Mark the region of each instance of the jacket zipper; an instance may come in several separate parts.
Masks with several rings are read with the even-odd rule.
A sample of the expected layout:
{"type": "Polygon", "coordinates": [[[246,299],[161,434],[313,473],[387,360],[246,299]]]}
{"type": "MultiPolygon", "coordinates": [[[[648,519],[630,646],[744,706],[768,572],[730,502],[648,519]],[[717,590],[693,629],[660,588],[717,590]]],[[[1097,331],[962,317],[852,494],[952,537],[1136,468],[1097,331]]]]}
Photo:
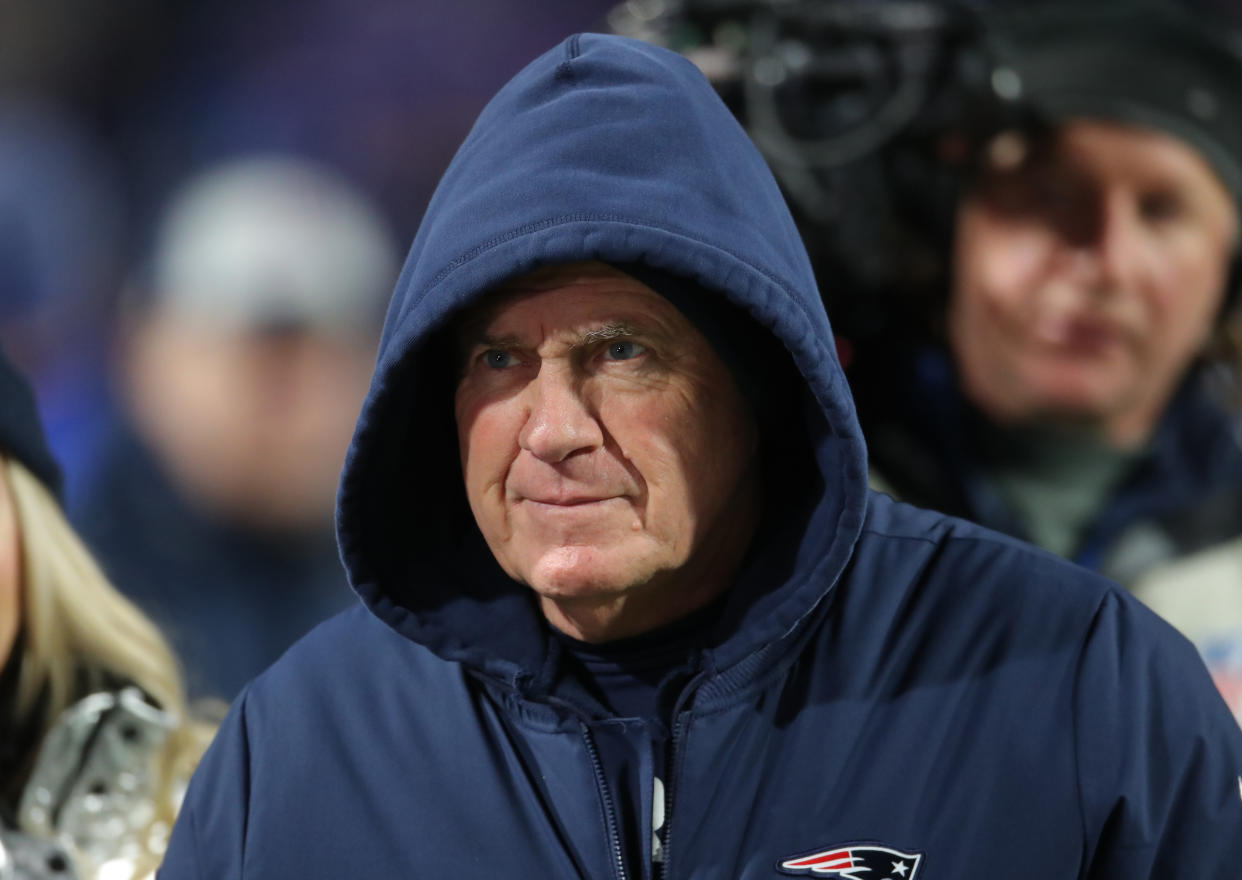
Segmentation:
{"type": "Polygon", "coordinates": [[[683,713],[679,712],[673,728],[669,748],[669,761],[663,782],[664,786],[664,817],[663,856],[658,875],[659,880],[669,880],[671,864],[673,820],[676,791],[675,781],[679,765],[680,747],[684,725],[682,719],[683,713]]]}
{"type": "Polygon", "coordinates": [[[676,783],[681,761],[682,742],[684,738],[685,720],[690,711],[685,708],[709,673],[704,670],[697,673],[684,687],[675,704],[673,714],[674,722],[669,745],[669,760],[663,781],[665,794],[664,815],[663,861],[660,869],[659,880],[670,880],[672,863],[673,822],[677,789],[676,783]]]}
{"type": "Polygon", "coordinates": [[[617,880],[628,880],[615,810],[598,751],[588,727],[582,725],[583,736],[592,764],[603,803],[609,838],[614,856],[617,880]]]}

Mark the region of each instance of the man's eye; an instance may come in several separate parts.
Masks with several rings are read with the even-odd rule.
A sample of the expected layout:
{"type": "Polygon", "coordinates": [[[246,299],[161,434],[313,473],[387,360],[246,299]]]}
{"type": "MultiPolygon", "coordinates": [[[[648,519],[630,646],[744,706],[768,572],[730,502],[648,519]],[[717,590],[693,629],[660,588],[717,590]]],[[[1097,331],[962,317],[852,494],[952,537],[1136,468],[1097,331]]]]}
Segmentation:
{"type": "Polygon", "coordinates": [[[485,364],[494,369],[504,369],[514,365],[516,361],[514,357],[510,352],[500,349],[489,349],[483,353],[482,357],[485,364]]]}
{"type": "Polygon", "coordinates": [[[605,354],[607,359],[616,361],[632,359],[644,353],[646,350],[644,346],[636,342],[627,340],[618,340],[608,344],[605,354]]]}
{"type": "Polygon", "coordinates": [[[1175,219],[1182,213],[1182,205],[1176,196],[1168,193],[1153,193],[1144,195],[1140,200],[1139,205],[1140,212],[1145,219],[1152,221],[1163,221],[1175,219]]]}

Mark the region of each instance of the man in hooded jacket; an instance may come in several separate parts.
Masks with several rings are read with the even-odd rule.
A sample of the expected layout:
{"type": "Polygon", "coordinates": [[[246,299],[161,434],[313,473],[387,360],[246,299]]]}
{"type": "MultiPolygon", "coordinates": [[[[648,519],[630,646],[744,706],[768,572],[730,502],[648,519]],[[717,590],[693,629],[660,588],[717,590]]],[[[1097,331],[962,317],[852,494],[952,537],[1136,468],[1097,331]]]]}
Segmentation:
{"type": "Polygon", "coordinates": [[[1113,584],[1017,541],[868,492],[864,446],[799,234],[763,161],[703,77],[679,55],[622,37],[576,36],[534,61],[485,108],[431,202],[391,304],[372,387],[343,471],[337,537],[360,606],[320,626],[243,692],[191,785],[160,876],[167,879],[261,877],[761,878],[802,875],[866,879],[1236,877],[1242,861],[1242,737],[1189,643],[1113,584]],[[577,484],[612,479],[628,493],[621,500],[575,495],[577,484]],[[588,602],[603,583],[617,602],[588,602]]]}

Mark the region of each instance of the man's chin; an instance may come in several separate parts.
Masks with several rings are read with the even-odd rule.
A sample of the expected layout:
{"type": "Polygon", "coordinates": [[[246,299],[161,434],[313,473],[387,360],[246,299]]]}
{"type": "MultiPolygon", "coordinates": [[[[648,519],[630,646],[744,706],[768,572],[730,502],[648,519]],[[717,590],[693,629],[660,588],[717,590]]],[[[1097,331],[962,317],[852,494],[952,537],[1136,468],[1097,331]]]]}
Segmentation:
{"type": "Polygon", "coordinates": [[[1116,376],[1101,375],[1089,371],[1068,369],[1047,372],[1027,378],[1025,392],[1014,396],[1023,402],[1015,405],[1016,422],[1064,423],[1068,425],[1088,426],[1107,422],[1112,414],[1119,410],[1129,396],[1127,385],[1116,376]]]}
{"type": "Polygon", "coordinates": [[[1062,422],[1068,425],[1088,427],[1107,423],[1110,415],[1118,409],[1118,394],[1111,390],[1104,390],[1087,387],[1057,389],[1054,393],[1045,394],[1036,410],[1042,420],[1052,422],[1062,422]]]}
{"type": "Polygon", "coordinates": [[[648,582],[654,572],[648,570],[641,559],[612,550],[588,546],[566,546],[544,552],[529,568],[524,579],[535,592],[548,599],[571,602],[575,600],[589,601],[593,599],[606,600],[610,597],[622,595],[648,582]]]}
{"type": "Polygon", "coordinates": [[[607,600],[611,597],[620,597],[641,584],[611,572],[586,568],[558,569],[552,570],[541,570],[532,573],[528,580],[529,586],[542,597],[564,603],[579,601],[588,603],[594,600],[607,600]]]}

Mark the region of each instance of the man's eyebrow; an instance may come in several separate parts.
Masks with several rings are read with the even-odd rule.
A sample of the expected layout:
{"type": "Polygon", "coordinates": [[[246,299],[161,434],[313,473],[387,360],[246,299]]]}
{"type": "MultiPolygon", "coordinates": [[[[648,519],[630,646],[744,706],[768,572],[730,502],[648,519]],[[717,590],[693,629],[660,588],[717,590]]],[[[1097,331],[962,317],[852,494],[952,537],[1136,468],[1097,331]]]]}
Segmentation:
{"type": "MultiPolygon", "coordinates": [[[[474,322],[474,326],[464,327],[458,335],[458,345],[459,357],[466,358],[474,351],[493,348],[505,350],[518,349],[524,344],[519,337],[511,334],[499,335],[490,334],[479,327],[480,322],[474,322]]],[[[601,326],[584,331],[573,340],[572,345],[576,348],[588,347],[615,339],[646,335],[638,325],[624,321],[611,321],[601,326]]]]}
{"type": "MultiPolygon", "coordinates": [[[[573,341],[574,346],[588,346],[614,339],[640,335],[640,330],[633,324],[620,321],[613,321],[581,333],[573,341]]],[[[521,347],[522,341],[515,335],[495,335],[480,331],[467,336],[462,340],[466,348],[472,349],[480,347],[507,349],[521,347]]]]}
{"type": "Polygon", "coordinates": [[[602,326],[588,331],[581,335],[577,341],[578,345],[587,346],[615,339],[639,335],[639,331],[632,325],[624,322],[610,322],[602,326]]]}

